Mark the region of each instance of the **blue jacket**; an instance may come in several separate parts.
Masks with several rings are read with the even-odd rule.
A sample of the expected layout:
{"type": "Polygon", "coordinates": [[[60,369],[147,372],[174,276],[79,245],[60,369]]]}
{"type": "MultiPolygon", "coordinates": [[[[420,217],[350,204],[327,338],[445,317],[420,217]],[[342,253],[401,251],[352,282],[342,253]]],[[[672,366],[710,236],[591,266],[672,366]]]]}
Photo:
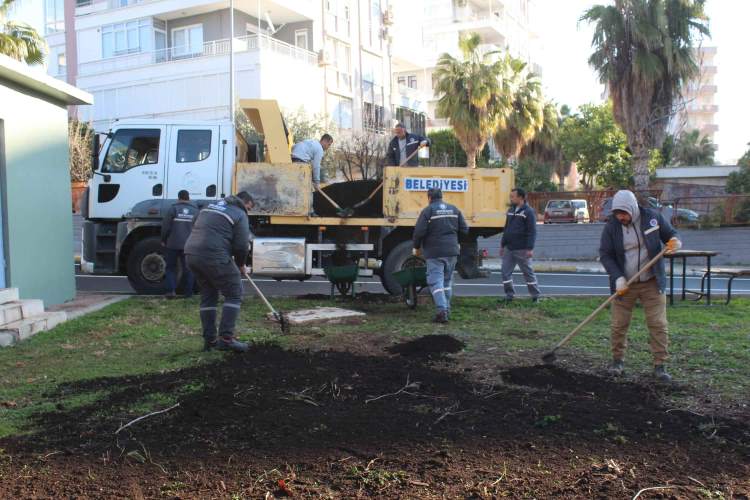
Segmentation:
{"type": "Polygon", "coordinates": [[[186,255],[198,256],[210,262],[225,263],[233,257],[238,266],[244,264],[249,251],[249,243],[252,236],[249,226],[249,220],[243,202],[235,196],[228,196],[222,200],[216,201],[209,204],[198,213],[192,232],[185,245],[184,251],[186,255]]]}
{"type": "Polygon", "coordinates": [[[460,254],[459,234],[468,234],[469,229],[463,215],[459,209],[438,199],[432,202],[421,212],[413,233],[413,247],[417,249],[421,248],[425,259],[456,256],[460,254]]]}
{"type": "Polygon", "coordinates": [[[536,236],[536,218],[535,211],[526,202],[523,208],[517,212],[513,205],[506,215],[506,222],[501,241],[501,247],[511,250],[531,250],[534,248],[536,236]]]}
{"type": "MultiPolygon", "coordinates": [[[[625,250],[623,242],[623,231],[622,224],[613,216],[605,226],[601,236],[599,253],[601,262],[609,275],[611,292],[615,291],[615,281],[619,278],[625,276],[625,250]]],[[[640,213],[640,227],[644,236],[649,258],[656,256],[662,249],[664,244],[677,235],[677,231],[670,224],[659,212],[648,208],[639,207],[640,213]]],[[[660,291],[664,292],[666,285],[666,273],[663,257],[654,265],[652,269],[657,281],[660,291]]]]}
{"type": "Polygon", "coordinates": [[[198,213],[199,209],[195,204],[190,201],[179,201],[171,206],[163,218],[161,229],[161,239],[166,248],[174,250],[183,250],[186,242],[191,233],[195,217],[198,213]]]}

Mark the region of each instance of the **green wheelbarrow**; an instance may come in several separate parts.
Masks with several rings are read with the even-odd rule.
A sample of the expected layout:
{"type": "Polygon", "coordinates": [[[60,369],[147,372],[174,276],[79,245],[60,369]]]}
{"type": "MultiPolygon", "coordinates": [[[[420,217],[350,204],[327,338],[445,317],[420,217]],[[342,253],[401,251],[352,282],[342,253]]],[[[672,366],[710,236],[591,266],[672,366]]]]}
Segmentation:
{"type": "Polygon", "coordinates": [[[427,269],[424,260],[415,256],[411,256],[402,264],[401,270],[391,273],[393,277],[402,288],[403,297],[405,302],[409,308],[415,309],[417,305],[417,296],[427,286],[427,277],[426,279],[427,269]]]}
{"type": "Polygon", "coordinates": [[[350,295],[354,298],[354,284],[359,274],[359,268],[357,264],[351,264],[353,265],[339,266],[329,266],[324,268],[324,273],[326,277],[331,284],[331,298],[333,298],[335,290],[338,290],[341,295],[344,296],[350,295]]]}

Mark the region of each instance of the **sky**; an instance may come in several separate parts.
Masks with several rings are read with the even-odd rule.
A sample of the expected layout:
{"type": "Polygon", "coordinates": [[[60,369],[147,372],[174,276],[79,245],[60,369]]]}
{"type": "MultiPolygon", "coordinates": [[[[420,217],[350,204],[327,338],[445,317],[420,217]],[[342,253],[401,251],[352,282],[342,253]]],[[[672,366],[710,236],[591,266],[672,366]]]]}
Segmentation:
{"type": "MultiPolygon", "coordinates": [[[[718,68],[716,79],[718,91],[716,99],[719,109],[716,117],[719,130],[714,138],[719,148],[715,157],[718,163],[733,163],[747,150],[750,139],[750,131],[746,121],[750,113],[750,100],[748,96],[750,73],[747,61],[750,44],[747,22],[750,17],[750,0],[707,0],[706,8],[710,21],[711,39],[704,41],[704,45],[717,47],[716,64],[718,68]]],[[[604,89],[587,63],[593,30],[586,24],[578,24],[578,19],[587,8],[597,3],[609,3],[605,1],[575,0],[536,0],[536,24],[542,41],[541,60],[545,93],[560,104],[566,104],[574,108],[589,102],[599,103],[604,89]]]]}

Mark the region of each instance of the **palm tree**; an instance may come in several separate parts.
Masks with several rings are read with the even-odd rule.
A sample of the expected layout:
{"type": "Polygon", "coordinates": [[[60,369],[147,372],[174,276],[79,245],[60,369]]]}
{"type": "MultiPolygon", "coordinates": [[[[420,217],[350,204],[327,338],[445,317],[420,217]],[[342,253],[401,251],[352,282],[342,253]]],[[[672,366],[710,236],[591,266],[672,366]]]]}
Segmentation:
{"type": "Polygon", "coordinates": [[[700,130],[692,130],[692,131],[681,134],[677,140],[672,154],[672,158],[676,165],[687,166],[701,166],[714,164],[714,155],[717,149],[708,136],[700,137],[700,130]]]}
{"type": "Polygon", "coordinates": [[[7,15],[11,5],[15,0],[0,0],[0,53],[8,56],[19,61],[23,61],[29,64],[39,64],[43,63],[47,47],[45,40],[28,24],[8,20],[7,15]]]}
{"type": "Polygon", "coordinates": [[[517,160],[523,146],[530,142],[543,129],[545,118],[545,104],[542,96],[540,80],[536,75],[526,70],[526,63],[508,55],[505,60],[505,64],[508,71],[509,84],[512,90],[512,109],[503,127],[499,127],[493,137],[496,146],[502,154],[504,162],[517,160]]]}
{"type": "Polygon", "coordinates": [[[493,54],[481,55],[478,48],[481,42],[479,35],[473,34],[460,40],[459,44],[463,57],[461,61],[446,53],[440,57],[435,71],[436,83],[436,92],[439,97],[437,108],[438,115],[447,117],[467,157],[467,167],[476,168],[476,157],[486,144],[487,140],[504,121],[511,108],[510,96],[502,90],[503,60],[493,60],[493,54]]]}
{"type": "Polygon", "coordinates": [[[563,190],[564,180],[570,173],[572,163],[564,158],[558,139],[561,124],[564,118],[562,111],[565,111],[564,115],[569,115],[569,107],[563,106],[560,111],[554,102],[549,101],[544,104],[543,111],[543,123],[541,128],[536,134],[533,139],[522,147],[519,158],[530,158],[539,163],[551,165],[560,180],[560,189],[563,190]]]}
{"type": "Polygon", "coordinates": [[[592,46],[594,50],[588,63],[597,70],[601,82],[606,84],[612,101],[615,119],[625,132],[633,158],[635,189],[641,191],[648,188],[650,151],[661,147],[669,121],[681,96],[681,88],[700,73],[695,54],[696,42],[701,35],[710,36],[704,9],[705,0],[614,0],[614,5],[596,5],[585,12],[580,20],[595,24],[592,46]]]}

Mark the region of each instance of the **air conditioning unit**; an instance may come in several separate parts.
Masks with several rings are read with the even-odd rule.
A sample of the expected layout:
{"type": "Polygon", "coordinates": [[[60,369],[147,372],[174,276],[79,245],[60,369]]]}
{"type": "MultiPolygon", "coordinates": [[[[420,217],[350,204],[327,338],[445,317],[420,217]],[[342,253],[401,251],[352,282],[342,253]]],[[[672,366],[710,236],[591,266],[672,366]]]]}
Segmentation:
{"type": "Polygon", "coordinates": [[[326,66],[331,64],[332,62],[329,51],[324,49],[322,49],[318,51],[318,65],[321,66],[326,66]]]}

